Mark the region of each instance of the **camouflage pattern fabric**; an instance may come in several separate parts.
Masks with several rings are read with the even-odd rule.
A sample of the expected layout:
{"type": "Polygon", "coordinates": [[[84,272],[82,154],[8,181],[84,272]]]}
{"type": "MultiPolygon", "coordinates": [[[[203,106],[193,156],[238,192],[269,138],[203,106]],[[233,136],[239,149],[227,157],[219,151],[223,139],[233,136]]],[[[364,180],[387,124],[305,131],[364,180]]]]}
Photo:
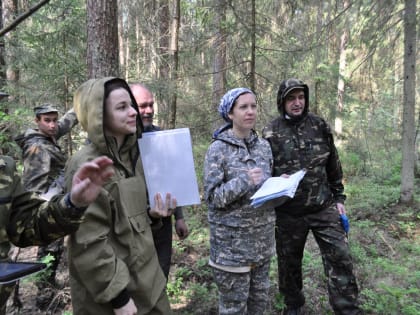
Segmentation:
{"type": "Polygon", "coordinates": [[[278,260],[279,290],[285,297],[285,304],[292,307],[302,306],[306,302],[302,292],[303,285],[302,280],[302,261],[306,239],[310,229],[320,249],[323,260],[324,270],[327,277],[330,302],[335,313],[348,315],[361,314],[357,301],[358,289],[353,271],[353,267],[346,234],[341,225],[336,204],[332,204],[319,212],[300,216],[293,216],[281,212],[277,213],[276,245],[278,260]]]}
{"type": "MultiPolygon", "coordinates": [[[[14,161],[7,157],[0,157],[0,229],[0,261],[8,261],[8,254],[11,247],[7,235],[6,227],[7,227],[8,212],[11,199],[13,186],[14,168],[14,161]]],[[[6,307],[7,301],[10,295],[14,289],[15,283],[0,285],[0,315],[6,315],[6,307]]]]}
{"type": "MultiPolygon", "coordinates": [[[[10,157],[4,156],[0,156],[0,260],[7,260],[10,248],[10,241],[17,246],[24,247],[34,245],[45,245],[54,240],[67,234],[74,232],[77,228],[81,221],[81,217],[71,217],[70,215],[60,202],[62,196],[56,196],[48,203],[38,197],[33,193],[24,191],[20,178],[16,170],[14,161],[10,157]]],[[[13,285],[0,286],[0,310],[4,309],[8,297],[13,289],[13,285]]]]}
{"type": "Polygon", "coordinates": [[[291,174],[304,168],[307,171],[298,188],[294,198],[285,203],[277,210],[291,214],[298,215],[310,212],[316,212],[325,207],[328,202],[332,200],[343,203],[346,198],[342,181],[343,174],[337,151],[334,145],[331,131],[326,122],[322,119],[312,114],[309,114],[298,123],[293,123],[285,119],[280,117],[271,122],[263,131],[263,137],[270,141],[274,159],[274,167],[273,176],[279,176],[284,173],[291,174]]]}
{"type": "MultiPolygon", "coordinates": [[[[304,115],[298,119],[287,119],[283,112],[283,100],[279,99],[279,106],[280,116],[268,124],[263,131],[263,137],[269,141],[272,149],[274,160],[274,168],[273,175],[278,176],[284,173],[291,174],[301,169],[305,168],[307,172],[296,191],[295,197],[276,208],[276,235],[278,260],[279,290],[286,296],[286,305],[291,308],[298,307],[305,303],[302,291],[302,257],[308,231],[312,230],[320,248],[329,285],[330,302],[337,314],[359,314],[360,310],[357,305],[357,298],[358,292],[345,232],[341,226],[336,203],[344,203],[346,198],[342,181],[343,175],[341,165],[330,128],[322,118],[307,112],[308,106],[307,101],[304,115]]],[[[307,89],[304,97],[308,100],[307,89]]],[[[292,89],[292,85],[284,88],[292,89]]]]}
{"type": "MultiPolygon", "coordinates": [[[[28,129],[23,136],[19,136],[16,140],[22,149],[22,156],[24,168],[23,175],[23,179],[24,189],[39,193],[47,193],[48,190],[55,188],[58,194],[64,190],[64,168],[67,160],[67,156],[61,149],[57,142],[58,139],[70,131],[73,126],[78,123],[74,110],[69,110],[58,122],[58,132],[55,139],[47,136],[35,129],[28,129]]],[[[38,255],[38,259],[42,259],[46,255],[50,254],[55,258],[48,271],[50,274],[48,282],[54,284],[55,275],[63,250],[63,239],[60,239],[43,248],[39,248],[38,255]]],[[[39,114],[57,111],[50,105],[46,104],[35,108],[35,113],[39,114]]],[[[39,283],[39,288],[43,288],[45,283],[39,283]]]]}
{"type": "Polygon", "coordinates": [[[225,93],[220,102],[218,107],[218,111],[221,117],[227,122],[232,122],[228,115],[234,105],[235,102],[238,97],[243,94],[248,93],[249,93],[255,96],[255,95],[252,91],[247,88],[239,87],[241,88],[236,88],[232,89],[225,93]]]}
{"type": "Polygon", "coordinates": [[[236,138],[233,134],[232,128],[220,134],[218,139],[211,144],[206,154],[204,165],[204,186],[205,196],[208,206],[208,220],[210,224],[211,237],[210,241],[211,245],[210,254],[211,260],[218,264],[229,266],[243,266],[265,260],[273,254],[274,248],[274,242],[273,231],[275,219],[273,208],[265,209],[250,207],[250,198],[258,188],[251,183],[247,173],[247,168],[259,167],[263,169],[266,178],[270,177],[272,159],[269,144],[255,134],[245,141],[236,138]]]}
{"type": "Polygon", "coordinates": [[[25,134],[17,137],[16,141],[22,149],[22,158],[24,166],[23,177],[24,186],[26,190],[33,191],[39,193],[46,193],[56,180],[62,175],[67,158],[66,154],[62,150],[56,141],[65,134],[69,132],[74,125],[78,122],[75,112],[71,110],[58,121],[58,132],[55,139],[48,137],[41,133],[36,129],[28,129],[25,134]]]}
{"type": "MultiPolygon", "coordinates": [[[[274,252],[274,230],[275,214],[273,208],[253,208],[250,204],[250,198],[259,187],[252,184],[247,173],[248,168],[261,167],[267,179],[271,174],[272,156],[269,144],[265,140],[260,138],[253,132],[247,140],[239,139],[234,136],[232,129],[227,129],[219,134],[215,141],[211,144],[206,154],[204,165],[204,185],[205,197],[208,207],[208,220],[210,224],[210,260],[216,264],[231,267],[260,266],[269,261],[274,252]]],[[[267,299],[255,297],[269,293],[261,293],[266,289],[265,285],[268,281],[268,272],[256,273],[238,273],[230,275],[235,279],[235,291],[230,292],[223,277],[228,277],[229,273],[215,270],[216,280],[220,294],[220,314],[246,314],[240,311],[252,302],[254,309],[265,309],[267,299]],[[231,302],[236,299],[235,294],[239,294],[241,302],[231,302]],[[254,283],[259,282],[263,289],[254,283]],[[221,278],[217,279],[218,274],[221,278]]],[[[260,314],[260,312],[254,313],[249,314],[260,314]]]]}
{"type": "Polygon", "coordinates": [[[270,284],[269,281],[269,277],[270,261],[266,261],[261,264],[262,265],[254,266],[249,273],[233,273],[213,268],[213,275],[219,291],[219,315],[225,315],[264,314],[269,301],[269,297],[268,293],[270,284]]]}

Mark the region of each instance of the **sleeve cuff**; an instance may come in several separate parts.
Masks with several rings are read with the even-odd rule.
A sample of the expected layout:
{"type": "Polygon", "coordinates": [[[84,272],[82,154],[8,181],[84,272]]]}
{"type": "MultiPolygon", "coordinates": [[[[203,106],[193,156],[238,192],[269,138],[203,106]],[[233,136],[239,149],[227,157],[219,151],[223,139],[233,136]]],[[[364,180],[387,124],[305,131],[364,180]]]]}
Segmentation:
{"type": "Polygon", "coordinates": [[[130,299],[129,293],[128,293],[127,289],[123,289],[119,294],[118,296],[111,300],[111,302],[113,309],[118,309],[122,307],[128,303],[130,299]]]}
{"type": "Polygon", "coordinates": [[[175,220],[183,219],[184,217],[182,207],[176,207],[175,212],[174,210],[174,214],[175,220]]]}

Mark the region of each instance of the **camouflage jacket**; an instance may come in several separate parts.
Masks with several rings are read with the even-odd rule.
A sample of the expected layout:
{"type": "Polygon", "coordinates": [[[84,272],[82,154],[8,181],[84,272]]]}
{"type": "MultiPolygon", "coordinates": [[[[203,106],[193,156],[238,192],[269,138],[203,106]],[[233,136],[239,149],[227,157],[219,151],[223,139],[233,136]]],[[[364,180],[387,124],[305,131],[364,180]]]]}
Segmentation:
{"type": "Polygon", "coordinates": [[[62,196],[56,196],[49,202],[38,198],[37,195],[31,192],[24,191],[20,178],[16,170],[14,161],[10,157],[4,156],[0,156],[0,259],[7,259],[10,246],[10,242],[20,247],[35,245],[45,245],[58,238],[75,231],[81,222],[81,217],[70,213],[60,201],[62,196]]]}
{"type": "Polygon", "coordinates": [[[291,174],[301,169],[305,168],[307,172],[300,184],[297,190],[294,198],[279,206],[276,210],[296,215],[308,213],[316,212],[329,205],[332,201],[345,203],[344,187],[342,181],[343,175],[341,165],[336,148],[334,144],[332,133],[327,123],[321,118],[315,115],[308,113],[303,119],[297,122],[292,122],[286,119],[281,116],[269,123],[263,130],[263,137],[270,142],[274,158],[274,169],[273,176],[279,176],[284,173],[291,174]]]}
{"type": "Polygon", "coordinates": [[[77,124],[78,120],[74,111],[70,109],[59,121],[58,133],[55,139],[48,137],[41,133],[36,129],[28,129],[24,134],[17,137],[16,141],[22,149],[22,157],[24,168],[22,179],[23,178],[24,189],[40,193],[46,193],[55,180],[62,174],[64,174],[64,167],[67,160],[66,155],[56,141],[61,137],[70,131],[73,126],[77,124]]]}
{"type": "Polygon", "coordinates": [[[210,225],[210,257],[212,261],[218,264],[230,266],[242,266],[268,259],[272,256],[274,245],[274,228],[275,214],[273,208],[263,209],[250,206],[250,197],[260,188],[251,183],[246,170],[255,167],[259,167],[263,169],[266,178],[270,177],[272,169],[272,155],[269,143],[262,138],[258,138],[255,132],[245,141],[234,136],[231,128],[219,134],[206,153],[204,165],[204,185],[205,197],[208,207],[208,218],[210,225]]]}

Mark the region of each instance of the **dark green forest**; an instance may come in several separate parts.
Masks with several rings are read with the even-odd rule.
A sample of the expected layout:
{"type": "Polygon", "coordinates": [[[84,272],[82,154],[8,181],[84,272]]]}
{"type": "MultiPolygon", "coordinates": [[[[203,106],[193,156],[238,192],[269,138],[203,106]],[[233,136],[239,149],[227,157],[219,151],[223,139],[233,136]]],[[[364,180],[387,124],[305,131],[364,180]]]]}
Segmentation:
{"type": "MultiPolygon", "coordinates": [[[[11,156],[21,165],[21,152],[13,138],[33,124],[33,107],[43,103],[52,103],[59,107],[62,115],[72,107],[74,90],[92,75],[92,66],[107,50],[116,48],[115,60],[108,58],[104,64],[113,66],[95,74],[119,76],[130,82],[143,82],[155,93],[156,121],[162,128],[190,128],[192,139],[195,167],[201,191],[204,155],[211,141],[211,134],[222,122],[217,112],[217,105],[222,95],[229,89],[244,86],[256,91],[258,106],[257,132],[277,115],[276,96],[279,84],[284,79],[294,77],[305,81],[310,87],[310,110],[326,119],[333,129],[345,177],[346,206],[351,226],[349,239],[360,291],[360,299],[366,314],[420,315],[420,155],[419,56],[419,22],[420,4],[415,0],[333,0],[319,1],[191,0],[97,1],[98,10],[105,3],[117,3],[118,11],[115,17],[107,16],[98,28],[118,27],[117,37],[103,46],[100,53],[88,49],[97,45],[89,35],[94,21],[88,19],[87,1],[79,0],[3,0],[0,36],[0,90],[10,95],[0,101],[0,133],[1,153],[11,156]],[[41,2],[45,3],[12,28],[6,30],[17,18],[41,2]]],[[[191,234],[185,241],[175,240],[173,263],[167,290],[175,314],[217,314],[217,292],[208,263],[209,240],[205,202],[184,209],[191,234]]],[[[309,314],[333,314],[328,298],[320,253],[314,241],[310,239],[305,249],[304,264],[304,290],[309,314]]],[[[284,304],[277,290],[277,264],[274,256],[270,275],[272,300],[268,314],[281,314],[284,304]]],[[[61,144],[70,156],[84,144],[86,136],[79,126],[61,144]]],[[[61,298],[50,308],[53,314],[71,314],[68,284],[56,294],[61,298]]],[[[21,284],[24,304],[21,315],[37,293],[31,289],[31,279],[21,284]]]]}

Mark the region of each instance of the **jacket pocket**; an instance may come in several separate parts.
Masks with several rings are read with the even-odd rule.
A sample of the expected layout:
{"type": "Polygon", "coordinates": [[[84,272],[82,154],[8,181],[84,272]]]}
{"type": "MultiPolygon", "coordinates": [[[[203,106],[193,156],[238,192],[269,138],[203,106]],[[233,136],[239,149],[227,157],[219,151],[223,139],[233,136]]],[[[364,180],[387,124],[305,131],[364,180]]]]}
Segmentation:
{"type": "Polygon", "coordinates": [[[153,256],[155,251],[153,239],[150,227],[147,221],[146,213],[140,213],[140,214],[128,217],[133,233],[130,249],[132,260],[131,258],[131,263],[138,263],[142,264],[150,260],[153,256]]]}

